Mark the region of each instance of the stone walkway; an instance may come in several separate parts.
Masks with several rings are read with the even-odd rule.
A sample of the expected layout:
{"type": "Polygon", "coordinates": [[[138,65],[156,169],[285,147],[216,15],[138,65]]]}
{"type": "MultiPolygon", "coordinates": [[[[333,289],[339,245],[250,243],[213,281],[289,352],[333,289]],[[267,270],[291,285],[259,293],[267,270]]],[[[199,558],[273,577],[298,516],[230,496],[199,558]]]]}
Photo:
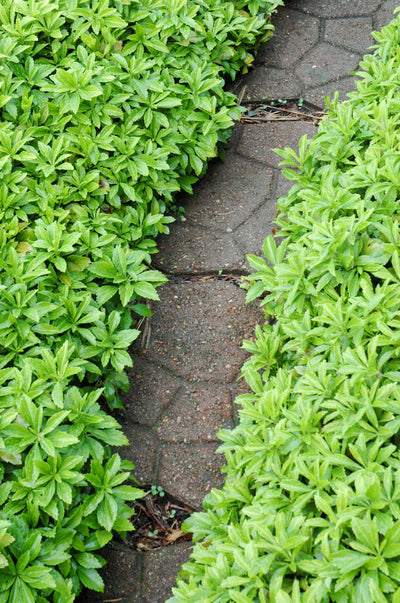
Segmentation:
{"type": "MultiPolygon", "coordinates": [[[[144,484],[159,484],[165,491],[199,509],[203,497],[213,487],[220,487],[224,481],[220,469],[224,461],[215,451],[218,446],[217,430],[235,425],[236,414],[233,402],[243,385],[237,381],[246,354],[240,348],[243,338],[251,338],[256,323],[264,321],[258,305],[244,306],[245,292],[239,288],[240,276],[249,272],[245,254],[260,254],[263,241],[272,231],[276,199],[287,191],[290,185],[281,175],[278,168],[279,158],[270,149],[287,146],[296,147],[302,134],[313,136],[318,129],[308,121],[282,121],[263,124],[239,124],[235,127],[224,163],[216,160],[210,166],[206,177],[196,186],[194,195],[180,199],[186,210],[184,219],[172,225],[170,235],[159,239],[160,252],[154,263],[171,278],[160,290],[161,302],[154,306],[147,349],[135,352],[130,391],[125,397],[126,411],[118,417],[132,445],[120,453],[134,462],[138,479],[144,484]]],[[[276,30],[273,39],[259,51],[253,71],[235,85],[238,91],[245,89],[243,102],[300,98],[318,108],[324,108],[324,97],[338,90],[342,99],[355,86],[351,74],[374,41],[370,33],[388,23],[399,0],[288,0],[273,19],[276,30]]],[[[111,600],[123,603],[161,603],[170,596],[180,566],[189,557],[190,543],[179,543],[143,554],[113,543],[104,552],[109,564],[102,570],[106,586],[104,595],[85,593],[79,598],[82,603],[98,603],[111,600]]]]}

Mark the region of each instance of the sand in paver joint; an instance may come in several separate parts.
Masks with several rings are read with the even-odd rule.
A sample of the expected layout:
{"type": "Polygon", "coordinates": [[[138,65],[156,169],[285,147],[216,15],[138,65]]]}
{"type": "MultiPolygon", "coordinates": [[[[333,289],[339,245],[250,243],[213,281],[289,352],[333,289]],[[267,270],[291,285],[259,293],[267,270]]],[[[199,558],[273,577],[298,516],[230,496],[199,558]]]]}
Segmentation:
{"type": "MultiPolygon", "coordinates": [[[[160,253],[153,262],[171,278],[160,290],[161,301],[154,307],[147,350],[133,350],[134,368],[130,371],[131,389],[125,397],[126,410],[118,417],[132,445],[121,450],[121,455],[135,462],[137,478],[146,484],[159,484],[169,493],[198,509],[206,492],[223,484],[223,456],[214,454],[218,446],[217,430],[233,426],[236,418],[233,400],[244,386],[237,379],[246,356],[240,346],[243,339],[251,338],[256,322],[263,323],[263,315],[256,303],[245,307],[245,292],[239,288],[240,275],[250,273],[245,254],[260,255],[264,238],[272,232],[277,198],[285,193],[291,185],[279,172],[279,157],[272,152],[272,148],[296,147],[302,134],[313,136],[318,128],[308,121],[281,121],[277,122],[236,124],[224,162],[213,160],[204,179],[194,187],[194,195],[181,197],[180,203],[186,207],[185,220],[172,224],[170,235],[159,238],[160,253]]],[[[301,98],[316,109],[324,107],[324,97],[338,91],[342,101],[355,85],[351,74],[374,41],[370,32],[388,24],[400,0],[288,0],[274,17],[275,35],[259,52],[252,71],[235,84],[235,89],[242,93],[244,103],[301,98]]],[[[179,542],[168,547],[140,554],[114,542],[102,552],[109,562],[102,572],[106,585],[105,594],[85,593],[79,600],[89,603],[115,599],[123,603],[161,603],[169,597],[181,564],[190,556],[190,542],[179,542]]]]}

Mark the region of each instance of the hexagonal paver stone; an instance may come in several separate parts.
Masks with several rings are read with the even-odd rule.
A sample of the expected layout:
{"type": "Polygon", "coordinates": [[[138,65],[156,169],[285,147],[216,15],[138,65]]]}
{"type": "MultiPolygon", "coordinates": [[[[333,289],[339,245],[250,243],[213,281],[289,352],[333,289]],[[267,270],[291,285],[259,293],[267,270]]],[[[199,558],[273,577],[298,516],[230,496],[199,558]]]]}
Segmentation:
{"type": "Polygon", "coordinates": [[[140,356],[139,350],[132,350],[133,368],[128,370],[128,374],[130,385],[129,391],[121,396],[125,408],[123,414],[126,420],[130,422],[151,427],[156,423],[162,411],[171,401],[181,385],[181,380],[159,367],[155,366],[140,356]]]}
{"type": "Polygon", "coordinates": [[[275,199],[269,199],[235,232],[235,238],[242,247],[249,254],[258,255],[262,255],[262,248],[264,241],[267,236],[272,234],[275,228],[274,221],[277,215],[275,199]]]}
{"type": "Polygon", "coordinates": [[[361,18],[335,19],[327,20],[325,24],[324,40],[338,46],[342,46],[363,54],[369,51],[369,49],[375,42],[372,36],[373,26],[373,22],[372,17],[359,17],[361,18]]]}
{"type": "Polygon", "coordinates": [[[256,65],[261,63],[278,67],[289,68],[318,42],[320,22],[318,18],[291,10],[290,8],[282,8],[273,19],[273,23],[275,27],[274,35],[270,41],[259,49],[255,62],[256,65]]]}
{"type": "Polygon", "coordinates": [[[108,563],[100,570],[105,586],[104,593],[97,593],[91,590],[84,589],[80,596],[76,599],[76,603],[101,603],[105,601],[120,601],[124,603],[143,603],[140,591],[141,586],[140,582],[141,578],[140,574],[141,564],[140,554],[122,545],[114,544],[114,541],[101,550],[101,554],[108,563]]]}
{"type": "MultiPolygon", "coordinates": [[[[167,600],[172,595],[171,590],[176,584],[176,577],[181,567],[189,558],[192,547],[191,542],[180,542],[170,546],[146,552],[144,556],[143,570],[142,603],[161,603],[167,600]]],[[[122,600],[121,603],[126,603],[122,600]]]]}
{"type": "Polygon", "coordinates": [[[156,364],[190,381],[201,381],[215,383],[228,383],[233,382],[247,354],[239,348],[243,340],[253,336],[255,324],[263,320],[263,314],[256,303],[245,305],[245,292],[231,281],[213,279],[207,280],[198,279],[188,282],[170,282],[159,289],[161,301],[155,308],[149,347],[145,355],[156,364]]]}
{"type": "Polygon", "coordinates": [[[291,72],[271,67],[266,67],[261,65],[254,68],[242,81],[246,86],[246,90],[244,98],[247,102],[256,102],[264,100],[291,99],[300,97],[301,91],[301,85],[296,79],[291,72]]]}
{"type": "Polygon", "coordinates": [[[325,100],[326,96],[333,100],[335,92],[339,92],[339,100],[342,101],[346,100],[348,93],[353,92],[356,88],[356,81],[354,77],[348,77],[313,88],[306,90],[303,94],[304,100],[313,104],[314,105],[324,109],[326,105],[325,100]]]}
{"type": "Polygon", "coordinates": [[[247,124],[243,131],[237,147],[237,152],[244,156],[255,159],[272,167],[276,168],[282,159],[271,149],[289,147],[296,148],[301,137],[306,133],[310,139],[317,133],[317,127],[312,122],[298,121],[286,121],[274,122],[272,121],[266,124],[247,124]]]}
{"type": "Polygon", "coordinates": [[[229,388],[213,384],[188,384],[183,387],[167,410],[157,430],[158,437],[162,441],[178,443],[218,441],[216,434],[219,429],[233,427],[231,407],[231,398],[229,388]]]}
{"type": "Polygon", "coordinates": [[[270,191],[273,171],[234,154],[230,154],[224,162],[218,161],[210,163],[207,176],[194,187],[194,194],[186,197],[182,200],[185,208],[186,224],[190,226],[202,226],[208,229],[218,228],[223,232],[230,232],[236,228],[250,216],[252,212],[261,205],[270,191]]]}
{"type": "Polygon", "coordinates": [[[226,461],[222,454],[215,454],[219,444],[215,443],[203,444],[173,444],[167,443],[162,449],[158,482],[165,490],[175,497],[189,504],[193,507],[199,509],[206,494],[214,487],[221,488],[224,481],[224,477],[220,470],[226,461]]]}
{"type": "Polygon", "coordinates": [[[135,468],[133,474],[140,484],[146,485],[156,483],[156,468],[158,445],[157,439],[147,428],[128,423],[123,425],[123,430],[129,441],[129,445],[119,448],[118,451],[121,457],[134,463],[135,468]]]}
{"type": "Polygon", "coordinates": [[[229,271],[245,271],[245,261],[242,253],[235,243],[230,233],[213,232],[211,223],[209,228],[194,227],[186,222],[179,221],[171,226],[170,234],[159,237],[158,241],[160,253],[153,260],[154,266],[164,272],[177,275],[182,274],[193,274],[216,273],[220,270],[229,271]]]}
{"type": "Polygon", "coordinates": [[[394,16],[393,11],[400,5],[399,0],[386,0],[378,10],[375,15],[374,20],[374,25],[375,29],[380,29],[385,26],[389,24],[390,21],[398,15],[398,13],[394,16]]]}
{"type": "Polygon", "coordinates": [[[299,0],[295,0],[291,3],[291,7],[321,17],[329,18],[359,16],[369,16],[373,14],[380,4],[380,0],[299,0]]]}
{"type": "Polygon", "coordinates": [[[281,197],[286,196],[289,191],[295,184],[295,182],[290,180],[284,176],[281,172],[279,172],[274,191],[274,196],[276,200],[281,197]]]}
{"type": "Polygon", "coordinates": [[[295,74],[302,80],[307,87],[314,87],[337,79],[348,75],[355,70],[360,60],[360,55],[330,45],[326,43],[320,43],[307,55],[300,61],[295,70],[295,74]]]}

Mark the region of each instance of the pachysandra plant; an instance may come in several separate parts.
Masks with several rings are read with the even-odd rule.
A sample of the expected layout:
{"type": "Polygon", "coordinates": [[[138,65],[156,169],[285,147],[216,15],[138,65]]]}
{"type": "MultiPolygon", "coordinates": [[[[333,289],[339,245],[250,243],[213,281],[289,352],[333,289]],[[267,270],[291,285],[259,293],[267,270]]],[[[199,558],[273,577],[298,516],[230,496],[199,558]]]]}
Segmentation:
{"type": "Polygon", "coordinates": [[[117,533],[123,536],[131,529],[132,502],[144,493],[131,482],[133,466],[111,450],[128,443],[116,420],[104,412],[105,401],[112,409],[121,405],[117,391],[129,387],[125,369],[133,364],[127,349],[138,336],[137,317],[152,315],[145,300],[158,300],[157,287],[167,279],[151,266],[151,255],[156,252],[155,235],[167,232],[172,218],[166,214],[178,190],[189,190],[217,151],[217,144],[226,141],[234,119],[241,115],[233,95],[224,91],[224,77],[246,69],[252,59],[248,49],[272,35],[268,17],[281,0],[153,0],[3,0],[0,11],[0,603],[72,603],[83,586],[102,592],[104,586],[99,571],[104,562],[97,552],[117,533]]]}
{"type": "Polygon", "coordinates": [[[251,256],[249,260],[256,273],[250,277],[248,300],[262,297],[268,321],[256,329],[256,341],[244,343],[251,356],[242,371],[253,392],[239,397],[241,423],[232,431],[219,432],[227,461],[227,478],[222,490],[213,490],[205,499],[203,512],[192,516],[185,523],[197,542],[190,562],[184,566],[170,602],[302,603],[398,603],[400,599],[400,357],[400,253],[399,202],[400,193],[399,114],[400,22],[399,17],[374,36],[378,43],[374,54],[364,57],[356,89],[342,105],[335,98],[313,141],[301,140],[298,153],[288,149],[280,152],[285,174],[296,183],[287,195],[278,201],[280,212],[277,222],[285,241],[278,248],[271,236],[264,243],[265,260],[251,256]]]}

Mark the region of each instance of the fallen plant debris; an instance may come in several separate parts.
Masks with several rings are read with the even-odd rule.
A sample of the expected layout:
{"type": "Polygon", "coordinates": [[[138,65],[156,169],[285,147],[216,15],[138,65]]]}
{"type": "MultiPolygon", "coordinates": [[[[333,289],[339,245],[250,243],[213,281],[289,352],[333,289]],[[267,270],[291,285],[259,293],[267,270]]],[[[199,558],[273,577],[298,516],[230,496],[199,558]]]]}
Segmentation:
{"type": "Polygon", "coordinates": [[[186,540],[191,540],[191,533],[181,531],[181,524],[192,514],[193,510],[188,504],[179,501],[159,487],[143,487],[147,492],[146,496],[136,501],[133,506],[134,510],[134,515],[132,521],[135,531],[129,534],[124,542],[130,547],[142,552],[152,550],[171,545],[178,541],[186,540]]]}
{"type": "Polygon", "coordinates": [[[288,101],[279,99],[277,102],[271,101],[267,103],[252,103],[247,106],[246,111],[242,116],[239,123],[260,123],[272,121],[307,121],[319,125],[325,114],[322,110],[302,101],[302,99],[290,100],[288,101]]]}

